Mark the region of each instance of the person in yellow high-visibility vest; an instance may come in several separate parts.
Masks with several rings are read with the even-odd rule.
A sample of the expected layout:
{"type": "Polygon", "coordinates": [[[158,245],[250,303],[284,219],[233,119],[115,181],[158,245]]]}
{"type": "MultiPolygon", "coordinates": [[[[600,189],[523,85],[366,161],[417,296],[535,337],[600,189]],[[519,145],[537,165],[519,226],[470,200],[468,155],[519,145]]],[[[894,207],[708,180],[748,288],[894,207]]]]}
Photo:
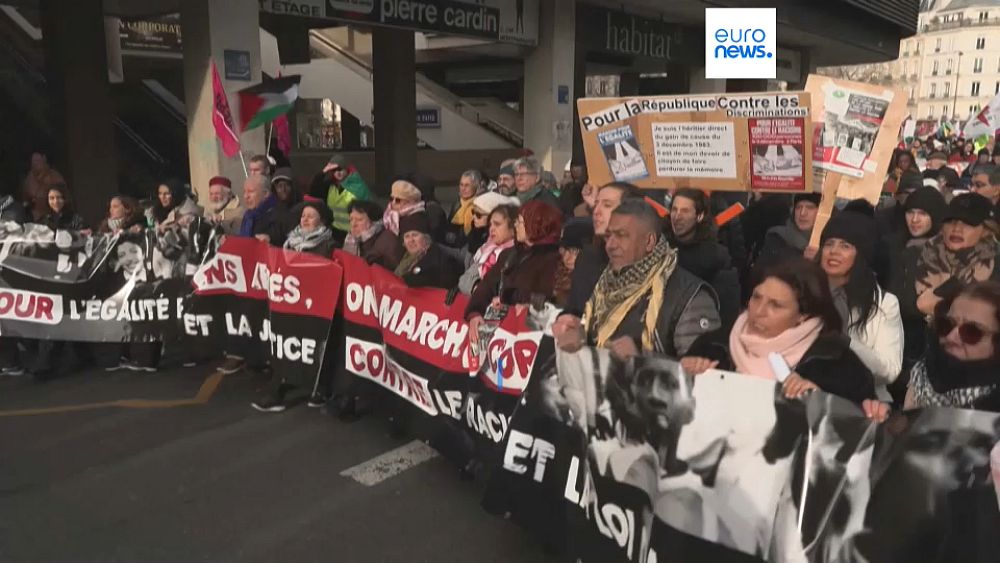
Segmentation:
{"type": "Polygon", "coordinates": [[[367,201],[371,200],[371,193],[367,185],[357,170],[343,155],[335,154],[330,159],[322,171],[313,177],[310,187],[310,195],[324,201],[331,210],[333,217],[332,225],[335,237],[338,241],[342,241],[349,230],[350,226],[348,206],[354,201],[359,200],[367,201]]]}

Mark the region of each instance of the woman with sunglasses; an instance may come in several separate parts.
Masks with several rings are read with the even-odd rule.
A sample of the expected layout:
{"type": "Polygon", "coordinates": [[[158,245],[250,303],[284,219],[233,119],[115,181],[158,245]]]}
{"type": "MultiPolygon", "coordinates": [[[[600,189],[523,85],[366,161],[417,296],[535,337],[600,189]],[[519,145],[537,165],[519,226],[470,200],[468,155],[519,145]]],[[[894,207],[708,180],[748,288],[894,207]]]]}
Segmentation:
{"type": "Polygon", "coordinates": [[[391,184],[391,195],[389,204],[384,213],[382,222],[385,229],[397,236],[401,236],[399,225],[401,218],[424,212],[426,207],[420,190],[414,183],[404,179],[398,179],[391,184]]]}
{"type": "Polygon", "coordinates": [[[898,377],[902,367],[903,347],[903,327],[897,298],[879,287],[871,264],[875,257],[877,230],[874,218],[857,211],[844,211],[830,219],[822,233],[819,262],[827,277],[835,304],[842,320],[842,332],[850,339],[850,348],[872,373],[880,399],[891,400],[886,387],[898,377]]]}
{"type": "Polygon", "coordinates": [[[540,201],[529,201],[522,206],[515,223],[516,244],[499,255],[495,266],[489,270],[470,297],[465,316],[469,323],[470,342],[477,344],[479,340],[479,328],[484,319],[498,321],[502,319],[509,306],[530,304],[537,295],[549,301],[553,300],[556,271],[560,262],[559,243],[562,227],[562,212],[554,206],[540,201]]]}
{"type": "Polygon", "coordinates": [[[1000,320],[1000,282],[986,281],[965,286],[954,295],[944,299],[937,305],[934,326],[936,337],[929,337],[927,354],[914,366],[904,405],[905,409],[939,406],[1000,412],[1000,320]]]}
{"type": "Polygon", "coordinates": [[[471,295],[477,284],[484,278],[497,262],[501,253],[515,244],[515,224],[518,214],[519,200],[492,192],[477,197],[474,202],[475,225],[470,235],[470,242],[466,250],[473,253],[466,270],[459,281],[459,290],[466,295],[471,295]],[[486,233],[485,241],[472,251],[472,235],[478,233],[480,222],[485,226],[481,230],[486,233]]]}

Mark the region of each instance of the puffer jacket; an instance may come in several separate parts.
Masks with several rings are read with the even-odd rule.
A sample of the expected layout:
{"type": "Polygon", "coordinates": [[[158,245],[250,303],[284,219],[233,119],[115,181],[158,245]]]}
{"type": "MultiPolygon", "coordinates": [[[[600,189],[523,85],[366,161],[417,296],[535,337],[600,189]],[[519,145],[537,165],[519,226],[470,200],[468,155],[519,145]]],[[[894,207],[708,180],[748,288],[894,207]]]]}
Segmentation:
{"type": "MultiPolygon", "coordinates": [[[[878,288],[879,298],[879,305],[862,330],[854,329],[849,330],[850,348],[872,373],[880,399],[887,401],[892,400],[885,387],[897,379],[902,369],[904,335],[899,303],[895,295],[878,288]]],[[[852,317],[847,323],[851,324],[855,319],[856,312],[852,312],[852,317]]]]}

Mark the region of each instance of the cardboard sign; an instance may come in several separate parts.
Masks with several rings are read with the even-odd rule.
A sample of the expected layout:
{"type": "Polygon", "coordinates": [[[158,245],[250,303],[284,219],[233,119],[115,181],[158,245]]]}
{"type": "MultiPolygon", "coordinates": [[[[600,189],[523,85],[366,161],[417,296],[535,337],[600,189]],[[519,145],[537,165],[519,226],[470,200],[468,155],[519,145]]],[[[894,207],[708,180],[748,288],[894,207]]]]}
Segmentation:
{"type": "Polygon", "coordinates": [[[630,182],[642,188],[669,189],[691,187],[710,190],[799,192],[812,190],[812,131],[809,94],[804,92],[767,92],[700,95],[675,95],[623,98],[586,98],[577,100],[589,177],[594,186],[616,181],[630,182]]]}
{"type": "Polygon", "coordinates": [[[806,89],[811,95],[815,128],[815,148],[814,161],[817,167],[842,175],[836,193],[837,197],[848,199],[865,199],[876,205],[886,177],[892,153],[898,142],[898,133],[906,114],[906,96],[902,90],[842,80],[816,75],[808,75],[806,89]]]}

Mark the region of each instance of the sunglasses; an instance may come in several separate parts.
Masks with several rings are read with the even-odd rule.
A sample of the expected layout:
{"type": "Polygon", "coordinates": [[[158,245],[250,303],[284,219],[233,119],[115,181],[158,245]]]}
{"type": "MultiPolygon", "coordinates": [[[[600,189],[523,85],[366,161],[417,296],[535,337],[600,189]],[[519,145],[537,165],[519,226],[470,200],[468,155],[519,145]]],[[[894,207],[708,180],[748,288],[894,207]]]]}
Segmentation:
{"type": "Polygon", "coordinates": [[[948,317],[942,317],[935,320],[935,326],[938,336],[942,338],[948,335],[957,328],[958,332],[959,338],[963,344],[972,346],[978,344],[986,335],[995,333],[984,328],[977,324],[969,322],[959,323],[953,319],[948,317]]]}
{"type": "Polygon", "coordinates": [[[391,196],[390,201],[394,203],[406,203],[409,201],[404,199],[396,197],[392,197],[391,196]]]}
{"type": "Polygon", "coordinates": [[[489,215],[486,213],[482,213],[474,210],[472,213],[474,217],[480,219],[485,218],[489,215]]]}

